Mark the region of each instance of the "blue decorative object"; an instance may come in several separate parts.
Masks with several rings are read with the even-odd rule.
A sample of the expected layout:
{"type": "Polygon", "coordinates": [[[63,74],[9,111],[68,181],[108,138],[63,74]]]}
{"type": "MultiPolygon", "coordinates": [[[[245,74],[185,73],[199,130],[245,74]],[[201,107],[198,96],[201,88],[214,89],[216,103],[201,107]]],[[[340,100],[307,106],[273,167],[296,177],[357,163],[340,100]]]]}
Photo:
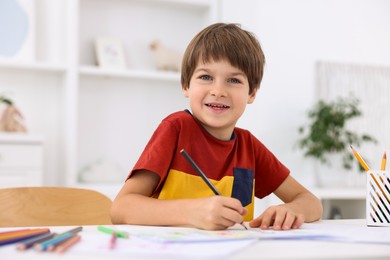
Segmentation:
{"type": "Polygon", "coordinates": [[[28,15],[17,0],[0,0],[0,56],[9,57],[16,55],[21,48],[28,34],[29,27],[28,20],[28,15]]]}

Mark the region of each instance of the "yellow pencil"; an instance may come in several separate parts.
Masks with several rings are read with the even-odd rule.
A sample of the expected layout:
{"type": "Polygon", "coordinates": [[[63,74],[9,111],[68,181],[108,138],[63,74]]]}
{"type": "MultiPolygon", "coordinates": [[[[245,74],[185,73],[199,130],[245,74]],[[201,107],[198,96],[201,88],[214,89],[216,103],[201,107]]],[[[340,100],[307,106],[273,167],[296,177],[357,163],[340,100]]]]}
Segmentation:
{"type": "Polygon", "coordinates": [[[381,166],[381,170],[384,171],[385,171],[386,167],[386,159],[387,161],[386,151],[385,151],[382,158],[381,166]]]}
{"type": "Polygon", "coordinates": [[[360,164],[365,170],[365,171],[369,171],[370,169],[366,163],[360,155],[354,148],[351,144],[350,146],[355,157],[356,157],[360,164]]]}

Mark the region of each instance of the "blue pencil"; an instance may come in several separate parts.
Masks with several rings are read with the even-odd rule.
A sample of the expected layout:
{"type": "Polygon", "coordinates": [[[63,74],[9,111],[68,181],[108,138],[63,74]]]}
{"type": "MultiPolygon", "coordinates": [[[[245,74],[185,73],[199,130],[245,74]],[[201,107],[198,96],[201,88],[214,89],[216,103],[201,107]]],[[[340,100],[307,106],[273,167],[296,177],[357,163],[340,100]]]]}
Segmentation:
{"type": "Polygon", "coordinates": [[[80,231],[82,230],[82,227],[79,227],[75,228],[60,234],[57,236],[51,239],[45,241],[41,243],[36,245],[35,248],[36,249],[39,251],[46,251],[49,247],[53,247],[74,236],[80,231]]]}

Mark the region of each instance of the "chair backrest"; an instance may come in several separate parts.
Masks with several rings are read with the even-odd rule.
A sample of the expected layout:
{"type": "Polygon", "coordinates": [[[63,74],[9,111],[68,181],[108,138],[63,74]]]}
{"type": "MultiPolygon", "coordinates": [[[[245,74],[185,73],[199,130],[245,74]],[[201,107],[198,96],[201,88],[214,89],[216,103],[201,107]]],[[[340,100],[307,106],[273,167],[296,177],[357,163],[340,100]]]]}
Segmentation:
{"type": "Polygon", "coordinates": [[[105,224],[111,224],[109,211],[112,203],[111,199],[96,191],[85,189],[62,187],[18,187],[14,188],[4,188],[0,189],[0,227],[51,226],[91,225],[105,224]]]}

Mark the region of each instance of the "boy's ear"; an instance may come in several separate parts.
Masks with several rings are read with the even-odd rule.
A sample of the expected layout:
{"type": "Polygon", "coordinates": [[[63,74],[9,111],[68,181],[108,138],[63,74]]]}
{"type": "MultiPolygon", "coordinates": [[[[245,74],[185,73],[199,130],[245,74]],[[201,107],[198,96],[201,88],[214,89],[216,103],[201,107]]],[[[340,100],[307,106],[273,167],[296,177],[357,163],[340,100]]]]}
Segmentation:
{"type": "Polygon", "coordinates": [[[188,92],[188,87],[184,86],[183,85],[182,92],[184,96],[184,97],[188,98],[189,96],[189,92],[188,94],[189,90],[188,92]]]}
{"type": "Polygon", "coordinates": [[[253,90],[251,94],[249,94],[248,100],[247,104],[252,104],[254,101],[256,97],[257,91],[257,89],[256,89],[254,90],[253,90]]]}

